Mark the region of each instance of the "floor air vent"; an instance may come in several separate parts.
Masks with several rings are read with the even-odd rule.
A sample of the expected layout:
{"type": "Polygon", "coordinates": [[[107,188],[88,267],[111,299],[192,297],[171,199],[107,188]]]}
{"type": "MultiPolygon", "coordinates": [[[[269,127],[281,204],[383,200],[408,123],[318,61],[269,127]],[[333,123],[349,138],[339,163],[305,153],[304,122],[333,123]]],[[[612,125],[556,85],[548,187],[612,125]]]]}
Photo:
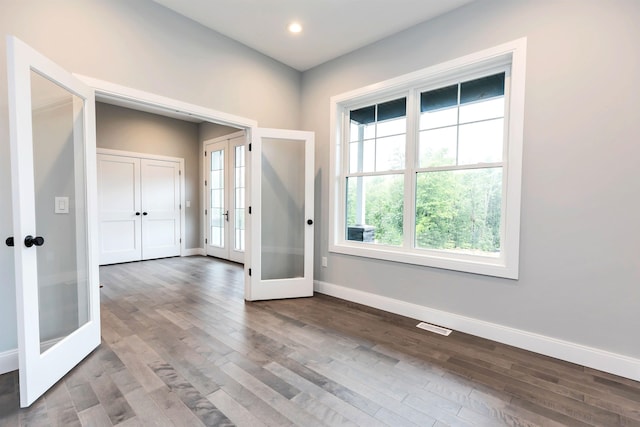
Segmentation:
{"type": "Polygon", "coordinates": [[[449,336],[452,331],[452,330],[448,329],[438,326],[423,322],[422,322],[417,325],[415,325],[419,328],[445,336],[449,336]]]}

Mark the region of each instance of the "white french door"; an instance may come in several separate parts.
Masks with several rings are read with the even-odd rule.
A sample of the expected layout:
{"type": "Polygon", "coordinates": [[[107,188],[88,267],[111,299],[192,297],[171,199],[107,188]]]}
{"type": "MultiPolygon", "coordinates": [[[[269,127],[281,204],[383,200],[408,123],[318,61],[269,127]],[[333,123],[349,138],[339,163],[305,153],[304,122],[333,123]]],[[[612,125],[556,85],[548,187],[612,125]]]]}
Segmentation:
{"type": "Polygon", "coordinates": [[[206,194],[205,221],[206,236],[205,240],[206,254],[240,263],[244,263],[245,239],[245,178],[246,168],[245,163],[246,137],[243,133],[229,138],[216,138],[209,143],[205,143],[205,190],[206,194]]]}
{"type": "Polygon", "coordinates": [[[8,52],[9,102],[11,133],[12,194],[19,361],[20,400],[22,408],[30,405],[100,344],[100,319],[97,247],[95,161],[95,107],[94,92],[61,68],[16,38],[8,37],[7,42],[8,52]]]}
{"type": "Polygon", "coordinates": [[[252,130],[249,172],[251,185],[250,206],[250,261],[245,264],[245,300],[255,300],[306,297],[313,295],[313,247],[314,229],[313,225],[314,203],[314,132],[258,128],[252,130]]]}

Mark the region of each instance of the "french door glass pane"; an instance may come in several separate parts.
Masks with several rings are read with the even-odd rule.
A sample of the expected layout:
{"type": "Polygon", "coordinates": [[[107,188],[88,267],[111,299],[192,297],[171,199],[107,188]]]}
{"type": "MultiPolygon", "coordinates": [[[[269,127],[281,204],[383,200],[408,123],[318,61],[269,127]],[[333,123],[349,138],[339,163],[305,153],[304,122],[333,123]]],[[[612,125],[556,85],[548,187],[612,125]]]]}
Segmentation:
{"type": "Polygon", "coordinates": [[[488,256],[498,256],[501,249],[502,181],[502,167],[465,170],[424,172],[416,174],[416,204],[415,221],[416,235],[415,244],[417,248],[445,250],[488,256]]]}
{"type": "Polygon", "coordinates": [[[209,208],[210,228],[209,245],[219,247],[224,247],[224,228],[225,224],[224,218],[225,206],[224,201],[225,181],[224,176],[225,158],[225,154],[224,150],[211,151],[210,180],[210,204],[209,208]]]}
{"type": "Polygon", "coordinates": [[[235,147],[235,163],[234,167],[235,179],[235,210],[234,233],[234,249],[240,251],[244,251],[245,246],[244,239],[244,231],[245,227],[244,223],[245,207],[245,147],[243,145],[235,147]]]}
{"type": "Polygon", "coordinates": [[[347,177],[347,219],[346,240],[397,246],[402,244],[403,238],[404,178],[402,174],[376,176],[354,177],[347,177]]]}
{"type": "Polygon", "coordinates": [[[261,211],[261,252],[262,280],[295,278],[304,276],[304,238],[306,224],[304,214],[305,186],[305,141],[269,138],[264,138],[262,144],[261,211]]]}
{"type": "Polygon", "coordinates": [[[45,243],[37,248],[38,290],[40,338],[40,351],[45,351],[66,336],[89,321],[89,305],[86,210],[83,135],[83,100],[32,70],[31,79],[34,179],[37,235],[44,238],[45,243]]]}

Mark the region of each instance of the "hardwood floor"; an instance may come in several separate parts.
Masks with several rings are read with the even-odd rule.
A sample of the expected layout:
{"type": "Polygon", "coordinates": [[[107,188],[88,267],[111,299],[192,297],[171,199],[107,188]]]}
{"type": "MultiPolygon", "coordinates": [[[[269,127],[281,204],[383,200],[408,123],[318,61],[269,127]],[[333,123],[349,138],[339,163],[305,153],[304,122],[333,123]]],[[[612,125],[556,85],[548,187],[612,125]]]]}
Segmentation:
{"type": "Polygon", "coordinates": [[[240,266],[203,257],[186,257],[101,267],[103,344],[27,410],[19,410],[17,371],[0,376],[0,426],[228,426],[322,426],[501,426],[640,426],[640,383],[457,332],[445,337],[415,328],[416,321],[318,294],[314,298],[247,303],[243,299],[243,276],[240,266]]]}

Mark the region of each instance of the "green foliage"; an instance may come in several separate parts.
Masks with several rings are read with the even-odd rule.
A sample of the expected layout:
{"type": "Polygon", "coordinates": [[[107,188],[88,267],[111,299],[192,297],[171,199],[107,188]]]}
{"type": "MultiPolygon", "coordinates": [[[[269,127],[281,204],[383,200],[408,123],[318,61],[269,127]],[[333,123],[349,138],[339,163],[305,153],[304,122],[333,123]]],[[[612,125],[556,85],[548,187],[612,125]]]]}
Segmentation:
{"type": "Polygon", "coordinates": [[[461,171],[426,172],[418,174],[417,181],[416,210],[416,246],[421,248],[462,250],[473,252],[477,251],[494,253],[500,251],[500,233],[502,168],[492,168],[461,171]]]}
{"type": "MultiPolygon", "coordinates": [[[[439,171],[418,173],[416,179],[416,247],[433,249],[458,250],[472,252],[499,253],[501,244],[500,238],[502,179],[502,168],[488,168],[456,171],[439,171]]],[[[365,202],[365,224],[375,227],[375,241],[380,244],[395,245],[402,245],[403,237],[403,215],[404,183],[402,175],[361,177],[365,202]]],[[[356,204],[358,188],[358,178],[350,178],[347,190],[347,224],[354,225],[358,223],[356,219],[356,204]]]]}
{"type": "Polygon", "coordinates": [[[349,178],[347,189],[347,225],[369,225],[375,227],[375,243],[402,246],[403,235],[404,180],[402,175],[387,175],[385,176],[376,176],[362,177],[361,182],[365,203],[365,224],[359,224],[356,218],[356,204],[358,188],[358,178],[349,178]]]}

